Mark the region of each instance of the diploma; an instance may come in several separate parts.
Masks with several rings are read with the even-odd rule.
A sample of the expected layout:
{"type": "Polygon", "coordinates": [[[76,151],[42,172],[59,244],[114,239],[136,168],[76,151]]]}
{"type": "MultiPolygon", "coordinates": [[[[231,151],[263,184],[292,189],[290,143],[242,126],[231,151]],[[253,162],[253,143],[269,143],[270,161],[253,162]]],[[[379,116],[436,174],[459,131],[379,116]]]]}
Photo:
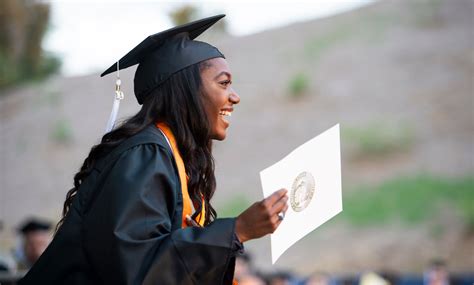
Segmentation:
{"type": "Polygon", "coordinates": [[[340,149],[340,137],[339,124],[336,125],[300,146],[278,162],[260,172],[261,181],[264,197],[267,197],[275,191],[281,188],[288,188],[289,206],[284,218],[277,230],[271,235],[271,248],[272,264],[274,264],[283,253],[296,242],[342,211],[341,172],[340,149]]]}

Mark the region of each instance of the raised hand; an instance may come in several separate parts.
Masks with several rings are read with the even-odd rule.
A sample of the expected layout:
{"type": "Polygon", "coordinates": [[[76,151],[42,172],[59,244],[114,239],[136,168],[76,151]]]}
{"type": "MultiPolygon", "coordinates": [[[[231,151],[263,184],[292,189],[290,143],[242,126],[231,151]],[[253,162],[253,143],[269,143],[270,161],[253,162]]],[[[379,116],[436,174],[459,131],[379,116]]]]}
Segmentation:
{"type": "Polygon", "coordinates": [[[259,238],[267,234],[272,233],[278,228],[282,220],[278,215],[281,212],[285,213],[288,208],[287,202],[288,200],[287,189],[280,189],[268,197],[252,205],[238,216],[236,222],[236,233],[240,241],[244,242],[248,240],[259,238]]]}

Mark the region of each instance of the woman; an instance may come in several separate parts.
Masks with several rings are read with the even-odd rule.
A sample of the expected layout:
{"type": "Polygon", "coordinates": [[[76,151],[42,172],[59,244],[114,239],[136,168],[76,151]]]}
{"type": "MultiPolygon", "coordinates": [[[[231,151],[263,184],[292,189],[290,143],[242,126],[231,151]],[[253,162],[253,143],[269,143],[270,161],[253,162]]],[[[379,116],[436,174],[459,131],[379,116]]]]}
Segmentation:
{"type": "Polygon", "coordinates": [[[103,136],[101,143],[93,147],[80,170],[74,177],[75,187],[69,191],[64,206],[63,219],[52,243],[20,284],[232,284],[236,252],[242,250],[242,243],[272,233],[282,221],[278,214],[286,212],[286,189],[279,190],[269,197],[254,204],[236,218],[217,219],[215,211],[210,203],[216,186],[212,153],[212,140],[224,140],[229,123],[226,119],[240,99],[232,87],[232,75],[224,56],[212,45],[192,40],[222,17],[221,15],[186,24],[149,37],[119,61],[121,69],[139,62],[135,76],[134,87],[138,102],[143,105],[139,112],[115,129],[103,136]]]}

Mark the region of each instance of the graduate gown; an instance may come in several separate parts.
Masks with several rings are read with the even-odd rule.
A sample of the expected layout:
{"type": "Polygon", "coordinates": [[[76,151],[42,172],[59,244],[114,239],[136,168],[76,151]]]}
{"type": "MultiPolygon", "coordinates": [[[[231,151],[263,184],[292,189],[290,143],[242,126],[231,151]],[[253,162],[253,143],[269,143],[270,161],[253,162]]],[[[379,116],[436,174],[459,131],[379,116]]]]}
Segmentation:
{"type": "Polygon", "coordinates": [[[232,284],[236,252],[242,250],[234,231],[235,227],[235,218],[217,219],[205,227],[182,227],[183,199],[178,170],[171,148],[162,132],[155,125],[151,125],[122,143],[102,159],[98,160],[93,170],[80,186],[63,224],[46,250],[19,284],[232,284]]]}

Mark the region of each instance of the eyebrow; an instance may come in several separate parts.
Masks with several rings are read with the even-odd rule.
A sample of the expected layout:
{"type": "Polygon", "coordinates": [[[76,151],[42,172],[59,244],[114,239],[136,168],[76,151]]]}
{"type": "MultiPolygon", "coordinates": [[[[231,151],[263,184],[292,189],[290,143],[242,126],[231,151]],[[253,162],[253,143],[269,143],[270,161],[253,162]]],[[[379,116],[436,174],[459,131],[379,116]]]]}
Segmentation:
{"type": "Polygon", "coordinates": [[[216,77],[215,75],[214,80],[218,78],[219,77],[224,74],[228,76],[230,79],[232,76],[229,72],[225,71],[220,72],[216,77]]]}

